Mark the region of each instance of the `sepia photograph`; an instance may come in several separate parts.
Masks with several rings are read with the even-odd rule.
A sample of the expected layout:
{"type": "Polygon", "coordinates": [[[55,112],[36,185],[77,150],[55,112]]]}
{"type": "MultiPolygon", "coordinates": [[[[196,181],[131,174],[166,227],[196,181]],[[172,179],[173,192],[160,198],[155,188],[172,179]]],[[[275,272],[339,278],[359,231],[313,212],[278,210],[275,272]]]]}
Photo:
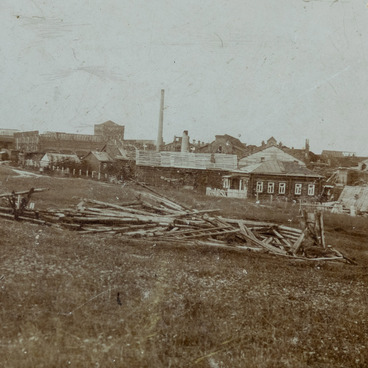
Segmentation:
{"type": "Polygon", "coordinates": [[[0,5],[0,288],[0,368],[94,367],[173,368],[365,368],[368,364],[368,0],[171,0],[53,0],[1,0],[0,5]]]}

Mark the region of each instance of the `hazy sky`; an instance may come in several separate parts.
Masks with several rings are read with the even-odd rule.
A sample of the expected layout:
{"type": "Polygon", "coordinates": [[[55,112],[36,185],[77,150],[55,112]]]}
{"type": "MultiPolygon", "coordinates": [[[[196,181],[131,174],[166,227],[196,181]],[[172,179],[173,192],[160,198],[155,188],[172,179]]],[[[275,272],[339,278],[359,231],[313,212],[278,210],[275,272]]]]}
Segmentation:
{"type": "Polygon", "coordinates": [[[171,141],[174,135],[180,135],[187,129],[191,138],[211,142],[216,134],[230,134],[249,144],[258,144],[272,136],[289,146],[303,148],[306,138],[310,139],[311,149],[317,153],[324,149],[345,150],[368,156],[368,0],[138,0],[0,0],[0,47],[1,128],[15,128],[23,130],[58,131],[92,133],[94,124],[110,120],[126,126],[126,138],[156,139],[160,101],[160,90],[165,88],[164,141],[171,141]]]}

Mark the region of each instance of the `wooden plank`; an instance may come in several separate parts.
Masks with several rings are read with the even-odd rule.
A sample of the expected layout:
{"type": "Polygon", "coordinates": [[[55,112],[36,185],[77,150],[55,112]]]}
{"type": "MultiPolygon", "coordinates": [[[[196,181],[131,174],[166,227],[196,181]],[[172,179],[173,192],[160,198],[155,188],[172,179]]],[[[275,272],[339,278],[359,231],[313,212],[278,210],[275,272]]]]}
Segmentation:
{"type": "Polygon", "coordinates": [[[131,213],[136,214],[140,214],[147,215],[148,213],[147,211],[139,210],[131,208],[125,207],[119,205],[111,204],[113,203],[104,202],[96,200],[89,199],[85,199],[85,201],[91,203],[96,204],[121,210],[122,211],[131,213]]]}
{"type": "Polygon", "coordinates": [[[292,251],[295,256],[299,250],[303,240],[304,240],[305,234],[306,236],[307,229],[305,229],[300,236],[296,242],[295,241],[293,248],[292,246],[292,251]]]}
{"type": "Polygon", "coordinates": [[[271,237],[269,237],[263,240],[261,241],[266,244],[270,244],[273,240],[273,238],[271,237]]]}
{"type": "Polygon", "coordinates": [[[167,200],[171,203],[176,206],[178,206],[179,209],[184,209],[191,210],[190,208],[182,204],[180,204],[169,198],[156,191],[148,186],[144,184],[137,181],[135,181],[133,182],[140,186],[157,195],[162,198],[166,199],[167,200]]]}
{"type": "Polygon", "coordinates": [[[294,228],[283,225],[278,225],[279,230],[284,230],[289,232],[298,234],[299,236],[302,232],[302,230],[297,228],[294,228]]]}
{"type": "Polygon", "coordinates": [[[249,239],[250,242],[257,245],[262,248],[264,248],[268,250],[273,253],[277,254],[286,255],[287,253],[283,250],[268,244],[263,243],[263,242],[256,239],[254,235],[249,235],[247,232],[240,229],[241,232],[246,239],[249,239]]]}
{"type": "Polygon", "coordinates": [[[179,239],[192,239],[196,238],[207,237],[223,235],[227,235],[236,233],[240,232],[240,229],[234,229],[232,230],[219,231],[209,232],[199,233],[187,236],[182,238],[178,237],[175,238],[179,239]]]}
{"type": "Polygon", "coordinates": [[[320,231],[322,247],[325,249],[326,249],[325,237],[324,232],[324,228],[323,213],[320,213],[319,219],[320,223],[320,231]]]}
{"type": "Polygon", "coordinates": [[[358,263],[353,260],[349,258],[336,249],[333,249],[333,250],[338,256],[343,258],[344,259],[349,263],[354,265],[358,265],[356,264],[358,263]]]}
{"type": "Polygon", "coordinates": [[[155,206],[150,204],[146,202],[145,201],[142,205],[143,208],[145,208],[156,211],[157,212],[163,213],[167,215],[176,216],[184,216],[188,214],[181,211],[171,209],[167,207],[162,206],[155,206]]]}
{"type": "Polygon", "coordinates": [[[214,213],[219,212],[222,210],[220,209],[208,209],[206,210],[194,210],[190,212],[183,213],[182,215],[178,215],[181,217],[188,216],[193,216],[205,214],[210,213],[214,213]]]}
{"type": "Polygon", "coordinates": [[[216,227],[201,229],[196,230],[192,229],[186,230],[177,231],[172,235],[176,236],[180,235],[184,235],[189,234],[187,235],[196,234],[204,233],[208,234],[214,231],[216,231],[228,229],[229,228],[220,227],[216,227]]]}
{"type": "MultiPolygon", "coordinates": [[[[45,225],[51,225],[51,224],[43,220],[31,218],[30,217],[18,216],[17,219],[18,220],[29,222],[36,224],[45,225]]],[[[10,214],[0,213],[0,217],[7,219],[14,220],[15,220],[14,215],[10,214]]]]}
{"type": "Polygon", "coordinates": [[[284,243],[288,248],[292,249],[293,247],[291,243],[282,235],[276,230],[274,229],[272,230],[273,232],[281,242],[280,244],[284,243]]]}
{"type": "Polygon", "coordinates": [[[257,221],[241,219],[236,219],[221,217],[222,220],[228,223],[233,224],[238,224],[240,220],[242,222],[247,226],[250,227],[258,226],[263,227],[278,226],[277,224],[273,223],[257,221]]]}

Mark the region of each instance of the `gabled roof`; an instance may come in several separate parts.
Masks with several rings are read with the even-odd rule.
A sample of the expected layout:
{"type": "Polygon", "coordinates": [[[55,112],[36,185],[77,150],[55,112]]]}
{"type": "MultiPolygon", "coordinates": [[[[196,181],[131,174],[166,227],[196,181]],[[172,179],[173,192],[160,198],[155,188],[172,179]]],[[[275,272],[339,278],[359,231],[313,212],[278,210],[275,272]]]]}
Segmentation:
{"type": "Polygon", "coordinates": [[[115,158],[124,159],[128,159],[127,153],[126,149],[124,149],[121,142],[115,144],[109,143],[107,143],[101,150],[101,152],[106,152],[112,160],[113,159],[117,159],[115,158]]]}
{"type": "Polygon", "coordinates": [[[242,150],[246,150],[245,144],[242,143],[239,139],[234,137],[227,134],[223,134],[225,135],[216,135],[216,140],[218,136],[219,137],[226,139],[230,144],[238,149],[242,150]]]}
{"type": "Polygon", "coordinates": [[[246,144],[242,143],[239,139],[226,134],[222,135],[217,135],[215,136],[215,140],[210,143],[209,143],[199,146],[196,147],[196,151],[205,153],[206,152],[214,152],[212,147],[216,148],[218,144],[229,146],[231,146],[231,151],[234,152],[234,150],[238,151],[239,156],[240,155],[245,155],[248,151],[246,144]]]}
{"type": "Polygon", "coordinates": [[[274,146],[270,146],[256,152],[239,160],[239,167],[246,166],[258,163],[279,160],[277,161],[288,162],[286,161],[295,162],[302,166],[306,166],[304,162],[287,153],[279,147],[274,146]]]}
{"type": "Polygon", "coordinates": [[[269,174],[291,176],[299,176],[316,177],[323,178],[320,175],[308,169],[304,166],[299,165],[297,162],[284,162],[277,160],[270,160],[272,161],[267,161],[243,167],[241,171],[245,173],[260,174],[269,174]]]}
{"type": "Polygon", "coordinates": [[[89,155],[93,155],[98,161],[103,162],[114,162],[114,161],[106,152],[92,151],[88,153],[83,159],[86,159],[89,155]]]}

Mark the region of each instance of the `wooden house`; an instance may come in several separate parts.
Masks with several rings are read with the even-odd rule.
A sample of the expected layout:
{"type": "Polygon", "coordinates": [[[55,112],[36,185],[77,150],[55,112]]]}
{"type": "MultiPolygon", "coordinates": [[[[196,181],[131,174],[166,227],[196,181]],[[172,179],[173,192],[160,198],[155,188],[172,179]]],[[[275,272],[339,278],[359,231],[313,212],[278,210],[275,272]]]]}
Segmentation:
{"type": "Polygon", "coordinates": [[[73,154],[67,154],[51,153],[47,153],[43,155],[39,162],[39,166],[42,168],[52,168],[52,166],[61,166],[68,167],[74,164],[80,164],[80,161],[77,155],[73,154]]]}
{"type": "Polygon", "coordinates": [[[113,166],[114,165],[114,161],[109,155],[107,152],[94,151],[90,151],[82,160],[82,161],[86,166],[88,170],[93,171],[100,173],[105,173],[109,171],[113,166]]]}
{"type": "MultiPolygon", "coordinates": [[[[242,169],[223,176],[223,185],[218,195],[230,197],[246,198],[269,199],[279,198],[286,199],[299,199],[314,200],[320,197],[322,186],[321,182],[323,177],[317,174],[296,162],[285,162],[275,160],[271,161],[267,161],[247,166],[242,169]]],[[[207,188],[207,194],[212,195],[216,195],[216,190],[212,188],[207,188]]]]}
{"type": "Polygon", "coordinates": [[[214,141],[208,144],[196,148],[196,152],[206,153],[210,153],[214,154],[215,153],[230,154],[235,155],[239,158],[245,156],[248,152],[247,146],[238,139],[229,135],[225,134],[226,135],[216,135],[214,141]]]}
{"type": "Polygon", "coordinates": [[[136,162],[136,176],[137,180],[153,185],[161,186],[166,185],[172,185],[194,189],[200,192],[205,192],[206,188],[210,186],[216,187],[221,186],[222,180],[222,176],[237,168],[237,159],[236,155],[217,154],[205,153],[175,152],[163,151],[159,152],[145,151],[137,151],[136,162]]]}

